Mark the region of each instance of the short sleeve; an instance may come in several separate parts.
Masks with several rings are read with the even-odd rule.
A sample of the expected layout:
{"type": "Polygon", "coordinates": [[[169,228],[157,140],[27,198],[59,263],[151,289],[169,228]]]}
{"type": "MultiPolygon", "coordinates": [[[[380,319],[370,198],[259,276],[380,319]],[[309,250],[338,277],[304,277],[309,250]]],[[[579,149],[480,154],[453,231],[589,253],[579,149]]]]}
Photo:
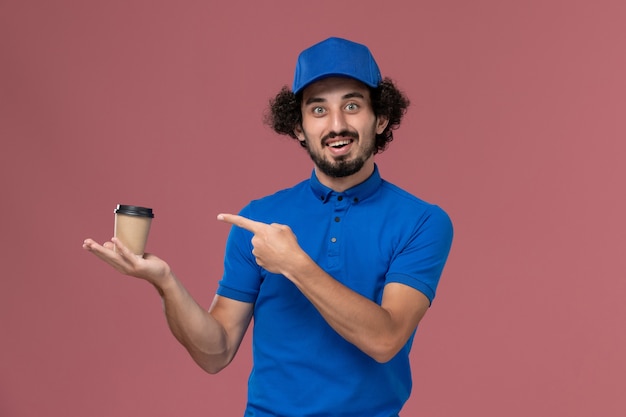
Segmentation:
{"type": "Polygon", "coordinates": [[[421,292],[427,296],[431,303],[435,297],[437,287],[451,248],[453,233],[453,225],[447,213],[437,206],[432,205],[424,214],[412,232],[409,238],[393,259],[387,273],[385,283],[401,283],[411,287],[421,292]]]}
{"type": "MultiPolygon", "coordinates": [[[[261,270],[252,254],[252,247],[251,240],[254,234],[244,229],[236,226],[232,226],[225,248],[224,271],[222,278],[218,284],[217,294],[229,298],[244,302],[254,303],[257,297],[262,279],[261,270]]],[[[238,214],[251,218],[249,206],[247,206],[238,214]]]]}

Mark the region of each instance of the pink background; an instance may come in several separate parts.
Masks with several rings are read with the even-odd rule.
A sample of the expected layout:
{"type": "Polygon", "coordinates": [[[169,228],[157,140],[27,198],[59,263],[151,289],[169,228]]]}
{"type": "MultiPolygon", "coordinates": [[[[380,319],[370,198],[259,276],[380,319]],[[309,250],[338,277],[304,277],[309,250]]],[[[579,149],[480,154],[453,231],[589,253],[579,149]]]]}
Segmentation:
{"type": "Polygon", "coordinates": [[[218,211],[237,211],[248,201],[308,177],[312,166],[306,154],[291,140],[277,136],[261,123],[267,100],[291,79],[297,52],[332,34],[369,44],[383,71],[410,95],[413,104],[389,151],[377,158],[383,177],[446,209],[455,221],[456,238],[438,297],[417,336],[413,352],[414,390],[403,416],[623,416],[626,412],[626,256],[626,184],[626,3],[622,1],[335,1],[208,2],[4,0],[0,5],[0,161],[2,286],[0,292],[0,416],[241,416],[250,364],[250,336],[232,365],[216,377],[201,372],[169,333],[156,292],[146,283],[121,276],[80,248],[86,236],[103,241],[113,236],[113,209],[117,203],[153,206],[156,215],[147,249],[166,259],[201,304],[208,307],[220,277],[227,227],[214,219],[218,211]]]}

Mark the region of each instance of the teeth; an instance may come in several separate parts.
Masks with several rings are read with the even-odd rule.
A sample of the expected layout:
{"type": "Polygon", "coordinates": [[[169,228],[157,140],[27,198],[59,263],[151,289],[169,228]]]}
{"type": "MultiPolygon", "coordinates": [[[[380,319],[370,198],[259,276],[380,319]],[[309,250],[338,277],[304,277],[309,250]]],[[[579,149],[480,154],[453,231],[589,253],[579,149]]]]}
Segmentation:
{"type": "Polygon", "coordinates": [[[340,141],[334,142],[330,144],[328,144],[328,146],[335,147],[339,147],[347,145],[352,142],[350,141],[352,140],[342,140],[340,141]]]}

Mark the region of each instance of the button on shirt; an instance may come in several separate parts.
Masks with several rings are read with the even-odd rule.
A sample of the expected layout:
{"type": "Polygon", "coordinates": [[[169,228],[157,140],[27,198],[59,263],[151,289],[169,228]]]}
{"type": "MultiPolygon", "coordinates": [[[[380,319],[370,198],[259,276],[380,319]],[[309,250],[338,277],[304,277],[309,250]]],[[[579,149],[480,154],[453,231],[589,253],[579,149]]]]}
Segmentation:
{"type": "MultiPolygon", "coordinates": [[[[220,296],[254,304],[253,357],[254,366],[249,381],[247,416],[283,415],[288,416],[322,415],[337,416],[395,416],[400,410],[411,391],[411,374],[408,356],[413,337],[390,362],[380,364],[338,335],[296,287],[284,276],[270,273],[257,265],[252,253],[251,232],[233,226],[226,246],[225,269],[217,291],[220,296]]],[[[452,242],[452,227],[449,217],[439,207],[425,202],[382,179],[376,166],[374,172],[364,183],[339,193],[321,184],[315,175],[291,188],[252,202],[241,211],[240,215],[262,222],[290,225],[301,247],[323,269],[335,279],[365,297],[380,304],[384,287],[390,281],[404,284],[425,294],[432,302],[452,242]]]]}

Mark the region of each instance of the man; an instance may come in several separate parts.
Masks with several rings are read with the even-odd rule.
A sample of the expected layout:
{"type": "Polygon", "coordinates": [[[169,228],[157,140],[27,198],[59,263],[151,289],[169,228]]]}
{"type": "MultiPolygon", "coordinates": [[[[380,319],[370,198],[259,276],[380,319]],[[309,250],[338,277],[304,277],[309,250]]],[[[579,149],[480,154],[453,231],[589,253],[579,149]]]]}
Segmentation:
{"type": "Polygon", "coordinates": [[[87,238],[84,247],[125,274],[142,278],[153,284],[163,297],[167,320],[172,332],[204,370],[215,374],[231,362],[254,315],[253,340],[254,365],[249,380],[246,416],[397,416],[412,390],[409,354],[416,329],[431,303],[452,242],[452,225],[444,211],[413,196],[381,178],[373,156],[386,148],[409,103],[389,78],[383,80],[375,60],[366,46],[332,37],[303,51],[299,56],[292,91],[285,87],[272,102],[268,121],[278,133],[291,135],[308,151],[315,165],[310,179],[247,205],[239,215],[221,214],[217,218],[234,226],[227,242],[223,276],[210,310],[206,312],[194,301],[164,261],[150,254],[138,258],[115,239],[101,246],[87,238]]]}

